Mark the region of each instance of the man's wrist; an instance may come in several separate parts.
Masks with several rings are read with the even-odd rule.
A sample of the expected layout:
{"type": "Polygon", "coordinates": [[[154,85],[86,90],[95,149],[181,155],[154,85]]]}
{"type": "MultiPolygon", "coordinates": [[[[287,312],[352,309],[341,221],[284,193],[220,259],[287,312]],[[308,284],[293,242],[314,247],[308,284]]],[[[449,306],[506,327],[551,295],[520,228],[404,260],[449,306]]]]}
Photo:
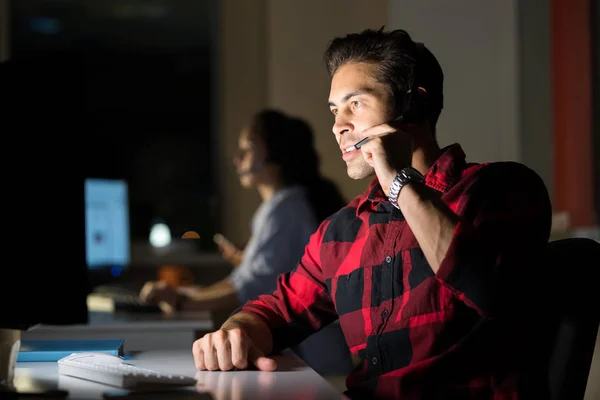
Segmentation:
{"type": "Polygon", "coordinates": [[[389,190],[388,199],[394,207],[400,208],[399,197],[404,190],[406,186],[412,183],[420,184],[424,183],[425,179],[423,175],[418,171],[412,167],[408,167],[403,169],[396,175],[391,184],[389,190]]]}
{"type": "Polygon", "coordinates": [[[422,184],[415,182],[410,182],[405,184],[400,192],[398,196],[397,205],[400,210],[406,209],[406,204],[416,197],[418,197],[417,186],[422,184]]]}
{"type": "Polygon", "coordinates": [[[273,339],[270,327],[262,318],[254,314],[242,311],[241,311],[231,316],[231,317],[221,325],[221,330],[226,330],[239,329],[244,332],[252,340],[253,344],[265,354],[271,353],[273,346],[273,339]]]}

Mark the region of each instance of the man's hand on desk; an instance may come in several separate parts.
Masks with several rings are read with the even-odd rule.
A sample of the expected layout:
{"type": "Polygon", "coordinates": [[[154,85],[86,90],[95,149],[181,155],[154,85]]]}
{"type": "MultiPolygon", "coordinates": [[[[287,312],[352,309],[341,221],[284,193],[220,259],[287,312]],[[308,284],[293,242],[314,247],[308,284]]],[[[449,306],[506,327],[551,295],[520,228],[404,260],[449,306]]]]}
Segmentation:
{"type": "Polygon", "coordinates": [[[253,366],[263,371],[274,371],[277,366],[276,361],[270,358],[265,357],[264,353],[257,348],[245,331],[239,328],[235,328],[228,330],[220,330],[206,335],[202,338],[194,342],[192,351],[196,368],[202,370],[217,371],[215,370],[227,371],[235,368],[240,369],[246,369],[253,366]]]}

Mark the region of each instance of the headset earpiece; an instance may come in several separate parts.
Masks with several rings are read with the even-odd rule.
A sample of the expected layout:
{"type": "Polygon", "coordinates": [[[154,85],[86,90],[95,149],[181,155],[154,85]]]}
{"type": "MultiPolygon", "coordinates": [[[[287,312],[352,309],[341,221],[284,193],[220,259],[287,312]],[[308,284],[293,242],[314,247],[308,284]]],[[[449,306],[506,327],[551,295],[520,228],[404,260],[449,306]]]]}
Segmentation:
{"type": "Polygon", "coordinates": [[[425,96],[419,92],[419,84],[418,75],[420,62],[423,58],[425,51],[423,43],[415,43],[416,48],[415,65],[410,78],[411,86],[409,91],[405,95],[403,103],[403,111],[401,115],[403,122],[410,123],[420,123],[427,120],[427,109],[426,96],[425,96]]]}

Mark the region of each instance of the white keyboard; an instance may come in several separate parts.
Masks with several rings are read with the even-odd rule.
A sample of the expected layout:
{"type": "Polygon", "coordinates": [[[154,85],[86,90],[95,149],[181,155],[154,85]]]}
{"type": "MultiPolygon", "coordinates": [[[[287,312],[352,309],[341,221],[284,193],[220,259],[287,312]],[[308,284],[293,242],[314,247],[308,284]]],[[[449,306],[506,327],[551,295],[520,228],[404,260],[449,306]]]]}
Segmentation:
{"type": "Polygon", "coordinates": [[[108,385],[129,389],[139,389],[160,387],[183,386],[188,386],[195,385],[196,380],[186,376],[175,374],[164,373],[127,364],[124,360],[116,356],[104,353],[100,353],[85,352],[83,353],[75,353],[63,358],[58,361],[59,374],[75,377],[108,385]]]}

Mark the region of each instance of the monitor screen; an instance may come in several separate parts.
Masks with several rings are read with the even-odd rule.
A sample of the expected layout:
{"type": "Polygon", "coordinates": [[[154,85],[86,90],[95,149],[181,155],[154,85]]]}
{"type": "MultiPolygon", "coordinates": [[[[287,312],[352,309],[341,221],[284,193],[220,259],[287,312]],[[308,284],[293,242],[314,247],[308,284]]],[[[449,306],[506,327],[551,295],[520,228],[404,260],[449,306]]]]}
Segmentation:
{"type": "Polygon", "coordinates": [[[123,180],[88,178],[85,183],[86,262],[89,269],[113,267],[125,267],[129,265],[131,253],[130,248],[128,189],[127,182],[123,180]]]}

